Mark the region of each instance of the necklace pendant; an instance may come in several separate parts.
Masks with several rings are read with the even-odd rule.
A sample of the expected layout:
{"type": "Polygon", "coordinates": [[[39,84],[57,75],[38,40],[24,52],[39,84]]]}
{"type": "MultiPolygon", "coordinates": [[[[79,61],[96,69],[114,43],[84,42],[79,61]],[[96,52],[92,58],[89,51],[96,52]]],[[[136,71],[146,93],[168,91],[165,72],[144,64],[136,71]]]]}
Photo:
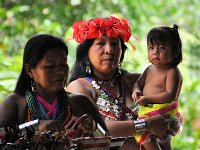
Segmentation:
{"type": "Polygon", "coordinates": [[[123,98],[120,98],[119,101],[120,104],[123,104],[123,98]]]}
{"type": "Polygon", "coordinates": [[[118,100],[115,100],[115,104],[118,104],[118,100]]]}
{"type": "Polygon", "coordinates": [[[103,83],[104,82],[100,80],[96,82],[98,82],[98,84],[102,85],[103,83]]]}
{"type": "Polygon", "coordinates": [[[126,118],[129,120],[133,119],[131,115],[129,114],[131,113],[126,113],[126,118]]]}

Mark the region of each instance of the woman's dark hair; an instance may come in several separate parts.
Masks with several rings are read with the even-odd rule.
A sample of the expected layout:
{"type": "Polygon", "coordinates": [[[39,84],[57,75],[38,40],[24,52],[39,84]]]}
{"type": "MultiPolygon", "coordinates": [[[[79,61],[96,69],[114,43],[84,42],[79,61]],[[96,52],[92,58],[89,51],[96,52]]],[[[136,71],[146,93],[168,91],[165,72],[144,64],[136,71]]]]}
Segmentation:
{"type": "Polygon", "coordinates": [[[178,26],[176,25],[174,25],[173,28],[164,26],[162,27],[158,27],[151,29],[147,36],[147,45],[150,44],[168,44],[168,43],[172,46],[173,56],[174,54],[173,65],[178,65],[182,60],[182,44],[178,31],[178,26]]]}
{"type": "MultiPolygon", "coordinates": [[[[86,67],[87,65],[91,65],[88,57],[88,52],[93,43],[95,39],[86,39],[83,43],[79,44],[77,48],[76,49],[76,59],[72,69],[70,73],[69,83],[77,79],[82,77],[87,76],[86,71],[86,67]]],[[[124,58],[125,50],[126,52],[127,47],[124,43],[122,39],[120,37],[121,44],[122,54],[120,60],[120,62],[122,62],[124,58]]]]}
{"type": "Polygon", "coordinates": [[[14,92],[24,97],[26,90],[31,90],[31,79],[29,75],[27,74],[25,69],[25,65],[28,64],[33,68],[35,68],[38,62],[42,59],[44,55],[48,50],[56,48],[58,50],[64,50],[66,54],[67,57],[68,53],[68,48],[65,43],[61,38],[48,34],[40,34],[30,38],[27,42],[24,49],[23,60],[22,69],[17,82],[14,92]]]}

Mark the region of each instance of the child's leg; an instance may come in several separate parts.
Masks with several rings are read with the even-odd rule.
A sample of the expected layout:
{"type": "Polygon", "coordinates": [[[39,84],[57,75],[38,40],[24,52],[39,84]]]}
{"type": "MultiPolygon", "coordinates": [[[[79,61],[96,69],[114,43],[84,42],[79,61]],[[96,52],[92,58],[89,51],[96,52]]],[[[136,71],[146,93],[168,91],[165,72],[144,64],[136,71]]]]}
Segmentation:
{"type": "Polygon", "coordinates": [[[152,141],[142,144],[142,145],[145,150],[161,150],[161,149],[157,141],[158,140],[152,139],[150,140],[152,141]]]}
{"type": "Polygon", "coordinates": [[[172,147],[171,140],[163,140],[165,141],[160,141],[159,144],[162,149],[163,150],[172,150],[172,147]]]}

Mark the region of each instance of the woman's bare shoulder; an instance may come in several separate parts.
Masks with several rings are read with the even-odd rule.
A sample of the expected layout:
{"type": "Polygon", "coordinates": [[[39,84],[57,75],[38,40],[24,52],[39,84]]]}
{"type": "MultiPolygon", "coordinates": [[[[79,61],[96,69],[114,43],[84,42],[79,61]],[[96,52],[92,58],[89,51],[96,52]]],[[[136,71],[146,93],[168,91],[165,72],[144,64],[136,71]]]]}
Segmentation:
{"type": "Polygon", "coordinates": [[[96,93],[96,92],[93,87],[91,83],[85,79],[83,78],[78,78],[80,79],[75,80],[68,84],[68,85],[66,89],[67,92],[75,93],[77,94],[81,94],[86,96],[92,99],[95,99],[96,93]]]}
{"type": "Polygon", "coordinates": [[[16,103],[15,104],[22,99],[22,96],[19,96],[19,95],[15,93],[10,93],[12,94],[7,95],[3,101],[4,102],[1,104],[7,103],[12,104],[16,103]]]}
{"type": "Polygon", "coordinates": [[[141,73],[132,72],[124,71],[123,74],[123,76],[127,83],[130,83],[128,84],[132,85],[136,82],[139,77],[140,77],[141,73]]]}
{"type": "Polygon", "coordinates": [[[3,101],[0,107],[0,125],[9,123],[14,122],[16,123],[17,122],[19,109],[21,107],[23,99],[22,96],[20,96],[14,93],[7,95],[3,101]]]}
{"type": "Polygon", "coordinates": [[[77,79],[73,81],[68,84],[66,89],[67,89],[68,92],[72,92],[73,93],[78,90],[78,91],[82,89],[85,89],[87,85],[88,87],[89,83],[89,82],[83,78],[78,78],[80,79],[77,79]]]}
{"type": "Polygon", "coordinates": [[[7,95],[1,104],[1,110],[3,111],[7,111],[5,112],[9,111],[13,111],[20,108],[24,107],[26,104],[25,97],[19,95],[15,93],[10,93],[12,94],[7,95]]]}

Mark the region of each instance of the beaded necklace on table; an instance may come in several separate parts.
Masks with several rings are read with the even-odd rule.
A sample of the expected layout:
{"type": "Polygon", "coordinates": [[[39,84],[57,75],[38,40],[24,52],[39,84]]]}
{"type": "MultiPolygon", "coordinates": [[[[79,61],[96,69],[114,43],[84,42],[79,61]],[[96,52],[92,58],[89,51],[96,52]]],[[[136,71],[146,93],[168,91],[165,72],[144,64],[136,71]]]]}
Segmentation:
{"type": "Polygon", "coordinates": [[[95,89],[97,93],[98,97],[97,96],[97,101],[96,103],[99,109],[99,111],[105,118],[105,120],[129,120],[135,118],[135,114],[131,111],[131,109],[126,106],[125,100],[124,81],[121,74],[120,73],[116,73],[112,80],[108,81],[102,80],[95,76],[85,77],[85,79],[89,81],[95,89]],[[112,83],[115,83],[115,87],[111,86],[114,84],[112,83]]]}
{"type": "Polygon", "coordinates": [[[49,116],[47,111],[46,113],[44,106],[36,99],[37,95],[31,91],[26,91],[26,97],[28,108],[29,109],[33,119],[41,119],[45,120],[48,119],[59,120],[64,121],[66,118],[67,114],[67,110],[66,108],[68,105],[68,96],[65,91],[61,91],[58,97],[57,98],[58,101],[57,102],[56,111],[53,115],[49,116]],[[65,105],[66,107],[64,107],[65,105]]]}

